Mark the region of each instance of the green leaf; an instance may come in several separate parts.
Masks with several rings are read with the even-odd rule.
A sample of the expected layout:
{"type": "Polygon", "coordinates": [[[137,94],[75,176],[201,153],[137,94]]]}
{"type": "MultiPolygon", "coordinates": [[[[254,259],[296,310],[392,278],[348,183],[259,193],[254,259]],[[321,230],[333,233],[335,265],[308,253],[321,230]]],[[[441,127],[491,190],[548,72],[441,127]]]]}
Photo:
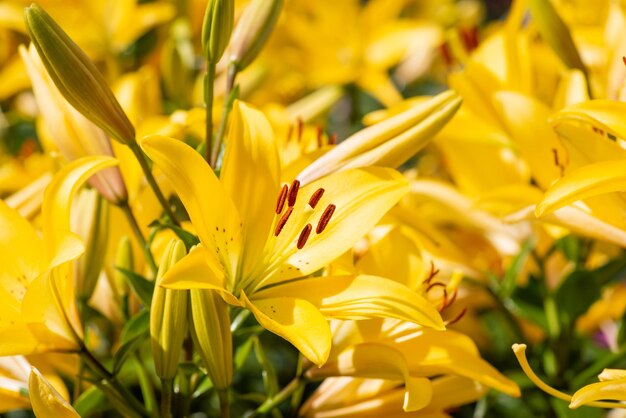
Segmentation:
{"type": "Polygon", "coordinates": [[[509,297],[513,292],[516,286],[517,280],[524,266],[529,255],[535,244],[533,239],[529,239],[523,244],[519,254],[514,259],[505,273],[504,277],[500,283],[498,294],[503,298],[509,297]]]}
{"type": "Polygon", "coordinates": [[[108,401],[104,393],[94,386],[84,391],[75,402],[73,406],[80,416],[89,416],[98,412],[103,412],[110,408],[108,401]]]}
{"type": "Polygon", "coordinates": [[[145,339],[146,338],[141,335],[134,338],[121,345],[115,354],[114,357],[113,375],[116,375],[121,369],[124,363],[133,352],[138,349],[145,339]]]}
{"type": "Polygon", "coordinates": [[[272,397],[279,392],[279,384],[275,369],[265,352],[259,338],[255,336],[251,339],[253,342],[256,358],[262,369],[262,374],[264,386],[268,397],[272,397]]]}
{"type": "Polygon", "coordinates": [[[120,341],[123,344],[137,337],[142,336],[147,337],[149,333],[150,315],[149,309],[144,309],[131,318],[125,325],[123,329],[121,334],[120,341]]]}
{"type": "Polygon", "coordinates": [[[586,312],[593,303],[601,297],[601,288],[599,283],[591,272],[583,270],[578,270],[573,272],[565,278],[554,294],[554,298],[561,323],[566,326],[573,326],[576,319],[581,315],[586,312]]]}
{"type": "Polygon", "coordinates": [[[154,283],[146,279],[142,276],[134,272],[121,267],[116,266],[115,268],[128,280],[130,286],[133,290],[138,298],[148,307],[151,306],[152,296],[154,292],[154,283]]]}

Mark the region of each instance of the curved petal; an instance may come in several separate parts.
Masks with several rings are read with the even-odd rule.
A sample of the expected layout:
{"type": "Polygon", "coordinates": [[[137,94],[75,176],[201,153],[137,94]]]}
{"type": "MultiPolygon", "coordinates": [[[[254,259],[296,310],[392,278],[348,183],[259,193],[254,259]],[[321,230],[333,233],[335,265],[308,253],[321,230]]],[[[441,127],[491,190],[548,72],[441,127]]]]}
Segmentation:
{"type": "Polygon", "coordinates": [[[607,193],[626,190],[626,164],[621,160],[615,161],[606,161],[581,167],[572,171],[553,184],[546,192],[542,201],[537,205],[536,212],[537,216],[541,216],[562,207],[579,200],[607,193]]]}
{"type": "Polygon", "coordinates": [[[181,259],[168,270],[161,279],[160,285],[166,288],[175,289],[204,289],[217,291],[223,298],[228,303],[232,305],[240,305],[239,301],[224,287],[224,274],[222,266],[217,260],[214,254],[200,245],[195,247],[185,256],[181,259]]]}
{"type": "Polygon", "coordinates": [[[568,121],[584,122],[622,139],[626,139],[626,123],[623,116],[626,111],[626,103],[618,101],[608,100],[591,100],[585,102],[573,105],[558,112],[552,119],[552,123],[568,121]]]}
{"type": "Polygon", "coordinates": [[[306,357],[315,364],[320,365],[325,363],[330,352],[331,344],[331,335],[330,328],[326,320],[315,306],[306,300],[290,297],[286,297],[249,300],[242,290],[241,300],[245,307],[251,311],[257,320],[265,329],[278,335],[290,342],[306,357]]]}
{"type": "Polygon", "coordinates": [[[618,380],[612,380],[591,384],[583,387],[573,394],[569,407],[573,409],[594,401],[603,400],[626,401],[626,379],[623,378],[618,380]]]}
{"type": "Polygon", "coordinates": [[[235,272],[241,245],[241,232],[242,226],[238,211],[223,185],[217,178],[211,168],[201,156],[191,147],[176,139],[158,135],[153,135],[144,138],[141,144],[142,148],[169,180],[185,207],[202,243],[207,250],[217,253],[226,271],[227,278],[232,278],[235,272]]]}
{"type": "Polygon", "coordinates": [[[64,167],[55,175],[45,191],[42,206],[42,220],[44,241],[46,250],[46,258],[49,262],[49,267],[53,267],[79,256],[83,250],[81,239],[70,231],[70,211],[72,198],[81,185],[92,175],[100,170],[117,164],[117,160],[111,157],[97,156],[91,156],[76,160],[64,167]]]}
{"type": "Polygon", "coordinates": [[[263,113],[239,101],[234,106],[220,179],[238,209],[243,225],[243,246],[240,261],[241,274],[245,276],[262,257],[263,248],[270,231],[272,220],[275,214],[276,199],[279,191],[280,165],[277,146],[271,125],[263,113]]]}
{"type": "Polygon", "coordinates": [[[349,348],[338,355],[337,359],[329,362],[320,369],[312,369],[310,374],[315,377],[342,376],[398,380],[405,380],[405,395],[403,408],[406,412],[419,410],[427,406],[433,395],[431,383],[429,379],[421,377],[412,377],[406,360],[402,353],[387,345],[376,343],[363,343],[349,348]]]}
{"type": "Polygon", "coordinates": [[[303,298],[315,305],[323,315],[329,318],[347,319],[363,319],[377,317],[398,319],[416,323],[437,329],[444,329],[444,323],[439,313],[430,302],[407,287],[395,281],[375,276],[360,275],[354,276],[316,277],[293,281],[268,288],[255,293],[253,297],[262,299],[269,298],[288,297],[292,298],[299,297],[303,298]]]}
{"type": "Polygon", "coordinates": [[[60,395],[37,369],[32,368],[29,380],[29,395],[34,413],[38,417],[78,418],[81,417],[64,398],[60,395]]]}

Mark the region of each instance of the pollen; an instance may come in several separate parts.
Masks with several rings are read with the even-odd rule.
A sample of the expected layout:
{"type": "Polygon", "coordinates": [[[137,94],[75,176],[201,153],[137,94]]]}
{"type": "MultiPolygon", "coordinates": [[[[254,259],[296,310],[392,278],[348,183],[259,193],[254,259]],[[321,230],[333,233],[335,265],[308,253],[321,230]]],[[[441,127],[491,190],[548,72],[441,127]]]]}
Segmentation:
{"type": "Polygon", "coordinates": [[[319,234],[324,231],[330,221],[333,214],[336,208],[337,207],[333,204],[329,204],[324,211],[321,217],[320,218],[316,228],[316,233],[319,234]]]}
{"type": "Polygon", "coordinates": [[[297,247],[298,249],[302,249],[306,243],[310,235],[312,228],[312,226],[309,222],[303,229],[300,234],[297,243],[297,247]]]}
{"type": "Polygon", "coordinates": [[[284,226],[288,220],[293,210],[293,207],[289,207],[287,211],[285,213],[280,219],[277,224],[274,232],[274,236],[278,236],[282,230],[284,226]]]}
{"type": "Polygon", "coordinates": [[[283,185],[283,186],[277,200],[275,212],[276,214],[280,214],[282,211],[284,207],[285,202],[287,198],[288,191],[288,187],[287,185],[283,185]]]}
{"type": "Polygon", "coordinates": [[[312,194],[309,200],[309,204],[311,208],[315,208],[325,191],[323,188],[319,188],[312,194]]]}
{"type": "Polygon", "coordinates": [[[295,204],[300,185],[300,181],[296,179],[297,180],[294,180],[289,188],[288,197],[288,206],[292,208],[295,204]]]}

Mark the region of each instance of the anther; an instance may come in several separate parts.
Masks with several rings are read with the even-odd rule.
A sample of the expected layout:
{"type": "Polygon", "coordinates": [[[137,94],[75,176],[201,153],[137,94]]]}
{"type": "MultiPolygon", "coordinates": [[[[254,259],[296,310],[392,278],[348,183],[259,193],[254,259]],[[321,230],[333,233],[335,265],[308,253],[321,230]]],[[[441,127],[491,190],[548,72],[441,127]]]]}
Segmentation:
{"type": "Polygon", "coordinates": [[[312,226],[309,222],[303,229],[300,234],[297,243],[297,247],[298,249],[302,249],[306,243],[308,239],[312,229],[312,226]]]}
{"type": "Polygon", "coordinates": [[[338,134],[334,133],[330,135],[328,141],[329,145],[335,145],[337,141],[337,135],[338,134]]]}
{"type": "Polygon", "coordinates": [[[275,212],[276,214],[280,214],[282,211],[284,207],[285,202],[287,198],[288,191],[288,187],[287,185],[283,185],[283,186],[277,200],[275,212]]]}
{"type": "Polygon", "coordinates": [[[623,56],[622,58],[623,60],[623,62],[626,66],[626,56],[623,56]]]}
{"type": "Polygon", "coordinates": [[[288,209],[278,222],[275,228],[274,235],[277,236],[279,235],[290,216],[293,210],[293,207],[289,207],[288,209]]]}
{"type": "Polygon", "coordinates": [[[319,234],[325,229],[329,222],[336,208],[335,204],[331,204],[326,207],[320,219],[316,228],[316,233],[319,234]]]}
{"type": "Polygon", "coordinates": [[[288,198],[288,206],[292,208],[295,204],[300,184],[299,180],[295,179],[292,183],[289,189],[288,198]]]}
{"type": "Polygon", "coordinates": [[[309,201],[309,206],[310,204],[311,208],[315,208],[319,201],[323,195],[325,190],[323,188],[319,188],[312,194],[309,201]]]}
{"type": "Polygon", "coordinates": [[[318,125],[317,128],[317,142],[318,148],[321,148],[323,145],[322,139],[323,137],[323,129],[321,125],[318,125]]]}
{"type": "Polygon", "coordinates": [[[303,134],[304,124],[301,118],[299,116],[296,121],[297,125],[297,139],[299,143],[302,139],[303,134]]]}

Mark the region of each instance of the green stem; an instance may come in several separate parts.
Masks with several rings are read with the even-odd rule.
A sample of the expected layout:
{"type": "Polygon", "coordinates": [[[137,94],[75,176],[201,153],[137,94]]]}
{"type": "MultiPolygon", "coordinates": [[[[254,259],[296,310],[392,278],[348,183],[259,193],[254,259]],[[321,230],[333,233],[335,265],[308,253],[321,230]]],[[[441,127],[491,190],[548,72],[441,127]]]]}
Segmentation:
{"type": "Polygon", "coordinates": [[[134,355],[137,366],[137,375],[143,398],[146,409],[150,412],[153,417],[158,416],[157,411],[157,403],[152,384],[150,378],[144,365],[138,353],[136,351],[134,355]]]}
{"type": "Polygon", "coordinates": [[[215,71],[216,67],[215,63],[208,61],[207,64],[208,66],[207,73],[204,80],[205,94],[206,118],[206,141],[205,158],[208,163],[210,163],[211,159],[213,144],[213,117],[214,87],[215,71]]]}
{"type": "Polygon", "coordinates": [[[261,414],[265,414],[269,412],[281,404],[285,401],[295,392],[302,386],[307,382],[299,377],[295,377],[292,381],[273,397],[269,398],[261,405],[257,409],[252,416],[253,417],[261,414]]]}
{"type": "Polygon", "coordinates": [[[115,378],[91,353],[84,345],[79,352],[81,357],[94,373],[124,399],[129,407],[143,417],[150,418],[149,414],[143,406],[133,395],[129,393],[125,387],[118,382],[115,378]]]}
{"type": "Polygon", "coordinates": [[[143,172],[148,182],[168,217],[170,218],[171,222],[180,227],[180,223],[173,212],[167,200],[160,189],[152,173],[145,155],[137,143],[133,142],[129,146],[129,147],[135,156],[140,165],[143,172]]]}
{"type": "Polygon", "coordinates": [[[210,162],[211,166],[215,168],[225,133],[229,114],[232,108],[232,100],[230,96],[234,85],[235,79],[238,73],[237,66],[233,64],[230,64],[227,71],[227,84],[223,100],[223,108],[215,140],[212,146],[210,162]]]}
{"type": "Polygon", "coordinates": [[[127,201],[123,201],[119,206],[125,214],[133,232],[138,240],[143,252],[147,262],[151,270],[154,277],[156,277],[158,269],[149,245],[144,236],[138,223],[136,218],[133,213],[131,208],[127,201]]]}
{"type": "Polygon", "coordinates": [[[217,391],[219,399],[220,407],[220,417],[223,418],[230,418],[230,409],[229,400],[228,389],[218,389],[217,391]]]}
{"type": "Polygon", "coordinates": [[[172,418],[171,410],[172,405],[173,393],[173,379],[161,379],[161,385],[162,389],[161,394],[161,418],[172,418]]]}

